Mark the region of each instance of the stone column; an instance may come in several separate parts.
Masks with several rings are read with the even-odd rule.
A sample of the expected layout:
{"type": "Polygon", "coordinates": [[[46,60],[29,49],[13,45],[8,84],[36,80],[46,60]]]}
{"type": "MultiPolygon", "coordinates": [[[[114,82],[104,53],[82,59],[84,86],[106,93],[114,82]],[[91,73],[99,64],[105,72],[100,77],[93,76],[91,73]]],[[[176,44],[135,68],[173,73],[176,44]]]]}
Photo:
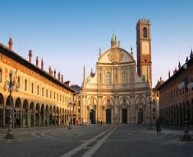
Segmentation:
{"type": "Polygon", "coordinates": [[[130,118],[128,117],[130,117],[130,113],[129,106],[127,108],[127,124],[131,123],[130,122],[130,118]]]}

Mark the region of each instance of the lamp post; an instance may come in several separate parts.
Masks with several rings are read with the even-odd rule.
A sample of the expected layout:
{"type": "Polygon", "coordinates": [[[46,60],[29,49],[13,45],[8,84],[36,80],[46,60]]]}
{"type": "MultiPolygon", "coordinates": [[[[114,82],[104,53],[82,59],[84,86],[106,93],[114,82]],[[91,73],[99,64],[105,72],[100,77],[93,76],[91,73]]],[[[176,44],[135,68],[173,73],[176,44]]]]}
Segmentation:
{"type": "Polygon", "coordinates": [[[71,107],[72,103],[71,100],[68,104],[70,108],[70,112],[69,121],[68,129],[71,129],[71,107]]]}
{"type": "MultiPolygon", "coordinates": [[[[192,89],[191,88],[193,87],[193,83],[191,81],[188,85],[187,71],[185,71],[185,77],[184,82],[181,82],[178,86],[179,89],[184,88],[185,90],[185,104],[184,119],[184,126],[185,124],[184,129],[184,134],[182,138],[182,140],[187,141],[191,140],[191,137],[189,133],[189,118],[188,116],[189,110],[187,102],[187,96],[188,88],[192,89]]],[[[183,66],[184,70],[187,70],[187,64],[184,64],[183,66]]]]}
{"type": "Polygon", "coordinates": [[[151,109],[152,101],[150,100],[149,104],[150,102],[150,127],[151,125],[151,109]]]}
{"type": "MultiPolygon", "coordinates": [[[[5,92],[7,89],[7,85],[8,87],[9,94],[8,98],[10,99],[9,102],[10,103],[9,106],[13,105],[12,102],[13,104],[12,97],[12,93],[14,90],[14,86],[16,86],[15,89],[17,93],[19,87],[18,86],[15,81],[15,78],[13,81],[13,72],[14,71],[10,70],[9,77],[9,81],[5,81],[4,88],[3,88],[5,92]]],[[[9,119],[8,123],[9,123],[8,127],[8,131],[6,136],[4,137],[7,139],[13,139],[14,135],[12,133],[12,121],[11,110],[10,108],[9,115],[9,119]]]]}

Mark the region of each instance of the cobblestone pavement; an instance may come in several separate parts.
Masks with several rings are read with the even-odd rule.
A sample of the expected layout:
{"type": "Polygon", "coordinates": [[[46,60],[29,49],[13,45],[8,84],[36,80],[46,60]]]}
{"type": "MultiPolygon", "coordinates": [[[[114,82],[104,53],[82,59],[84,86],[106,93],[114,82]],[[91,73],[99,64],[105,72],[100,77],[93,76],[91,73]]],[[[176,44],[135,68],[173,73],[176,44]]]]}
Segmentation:
{"type": "MultiPolygon", "coordinates": [[[[3,129],[0,129],[0,157],[82,157],[141,157],[193,157],[193,141],[188,142],[184,142],[180,141],[181,134],[182,136],[184,131],[180,130],[162,129],[162,134],[157,134],[154,127],[143,126],[129,125],[106,125],[100,126],[94,125],[90,127],[84,126],[74,126],[69,131],[67,127],[32,128],[12,129],[15,136],[14,140],[8,140],[3,138],[6,134],[7,130],[3,129]]],[[[190,132],[191,136],[193,132],[190,132]]]]}

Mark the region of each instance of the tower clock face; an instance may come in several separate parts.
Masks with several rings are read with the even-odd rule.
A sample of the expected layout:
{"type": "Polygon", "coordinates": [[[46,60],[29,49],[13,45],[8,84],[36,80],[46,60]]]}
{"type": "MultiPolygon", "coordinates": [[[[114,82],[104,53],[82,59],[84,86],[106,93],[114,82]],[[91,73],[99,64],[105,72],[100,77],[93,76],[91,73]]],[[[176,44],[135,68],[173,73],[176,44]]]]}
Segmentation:
{"type": "Polygon", "coordinates": [[[142,54],[149,54],[149,42],[145,41],[143,41],[142,44],[142,54]]]}

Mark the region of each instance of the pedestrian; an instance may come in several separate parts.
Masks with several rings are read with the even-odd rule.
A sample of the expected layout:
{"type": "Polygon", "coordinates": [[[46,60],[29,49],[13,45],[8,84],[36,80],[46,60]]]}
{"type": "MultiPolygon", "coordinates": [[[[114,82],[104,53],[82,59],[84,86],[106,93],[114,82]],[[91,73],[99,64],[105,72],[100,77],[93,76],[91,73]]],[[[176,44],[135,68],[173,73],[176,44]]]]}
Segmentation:
{"type": "Polygon", "coordinates": [[[157,119],[156,122],[156,127],[157,133],[161,133],[161,127],[159,119],[157,119]]]}

